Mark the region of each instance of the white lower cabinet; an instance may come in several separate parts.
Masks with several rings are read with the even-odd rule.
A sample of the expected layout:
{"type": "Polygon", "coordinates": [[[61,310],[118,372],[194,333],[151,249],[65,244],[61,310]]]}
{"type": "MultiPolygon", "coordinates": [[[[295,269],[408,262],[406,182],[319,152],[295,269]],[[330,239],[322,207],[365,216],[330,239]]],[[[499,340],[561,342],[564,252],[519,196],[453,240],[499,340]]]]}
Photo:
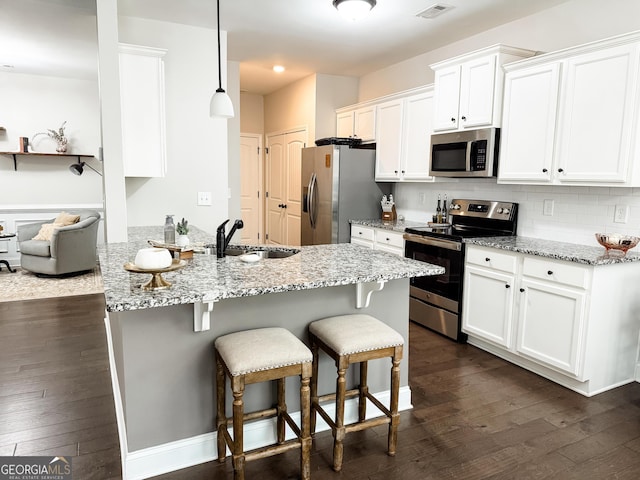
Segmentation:
{"type": "Polygon", "coordinates": [[[636,313],[640,305],[633,283],[640,281],[640,263],[622,263],[611,265],[593,266],[467,244],[462,321],[462,330],[470,336],[468,342],[574,390],[589,396],[635,380],[640,324],[640,319],[636,313]]]}
{"type": "Polygon", "coordinates": [[[399,256],[404,256],[404,242],[403,233],[391,231],[387,229],[356,225],[351,225],[351,243],[361,245],[372,249],[384,251],[395,254],[399,256]]]}

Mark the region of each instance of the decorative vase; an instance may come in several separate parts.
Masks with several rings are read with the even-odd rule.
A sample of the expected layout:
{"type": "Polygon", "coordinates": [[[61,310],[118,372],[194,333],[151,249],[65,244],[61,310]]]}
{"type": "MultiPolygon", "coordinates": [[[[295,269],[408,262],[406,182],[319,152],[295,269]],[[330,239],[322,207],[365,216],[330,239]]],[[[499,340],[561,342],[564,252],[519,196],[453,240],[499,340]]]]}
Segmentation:
{"type": "Polygon", "coordinates": [[[65,141],[63,142],[58,142],[56,149],[56,152],[59,153],[66,153],[67,151],[67,142],[65,141]]]}
{"type": "Polygon", "coordinates": [[[183,247],[189,245],[189,239],[187,235],[185,234],[178,234],[176,240],[176,245],[183,247]]]}

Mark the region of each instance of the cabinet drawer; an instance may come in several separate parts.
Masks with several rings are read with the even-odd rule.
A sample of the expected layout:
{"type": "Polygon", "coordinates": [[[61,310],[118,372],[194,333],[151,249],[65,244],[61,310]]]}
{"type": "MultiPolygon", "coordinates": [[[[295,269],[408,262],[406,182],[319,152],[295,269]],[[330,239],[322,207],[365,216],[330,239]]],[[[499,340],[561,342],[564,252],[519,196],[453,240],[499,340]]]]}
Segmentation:
{"type": "Polygon", "coordinates": [[[351,230],[351,237],[372,241],[374,241],[374,230],[370,228],[354,225],[352,225],[351,230]]]}
{"type": "Polygon", "coordinates": [[[466,260],[469,263],[511,273],[515,273],[516,269],[517,258],[515,255],[501,252],[496,249],[483,249],[471,247],[467,247],[466,260]]]}
{"type": "Polygon", "coordinates": [[[533,257],[525,257],[523,265],[523,275],[536,278],[555,282],[580,288],[587,288],[589,277],[589,269],[582,266],[572,264],[565,262],[556,262],[533,257]]]}
{"type": "Polygon", "coordinates": [[[402,248],[404,247],[404,243],[403,234],[395,232],[384,230],[376,230],[375,234],[376,242],[377,244],[384,245],[392,246],[402,248]]]}

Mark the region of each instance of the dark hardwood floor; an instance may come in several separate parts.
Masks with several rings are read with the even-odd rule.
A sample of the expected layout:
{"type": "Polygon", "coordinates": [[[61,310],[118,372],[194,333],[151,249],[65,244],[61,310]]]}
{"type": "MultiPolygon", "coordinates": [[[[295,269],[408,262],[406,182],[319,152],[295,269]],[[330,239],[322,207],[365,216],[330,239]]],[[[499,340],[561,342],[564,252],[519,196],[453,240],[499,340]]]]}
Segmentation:
{"type": "MultiPolygon", "coordinates": [[[[345,461],[341,474],[330,470],[332,439],[328,432],[319,433],[314,440],[311,477],[318,480],[342,478],[351,480],[504,479],[640,479],[640,384],[633,383],[589,399],[468,345],[458,345],[412,323],[410,330],[410,376],[414,409],[403,413],[396,458],[385,456],[386,431],[384,427],[348,435],[345,442],[345,461]]],[[[104,302],[99,294],[80,297],[0,303],[0,455],[73,455],[74,479],[113,479],[121,477],[119,451],[103,321],[104,302]]],[[[298,455],[294,452],[247,463],[247,479],[278,480],[298,477],[298,455]]],[[[155,480],[200,479],[233,479],[230,459],[224,464],[213,462],[160,476],[155,480]]]]}
{"type": "Polygon", "coordinates": [[[121,479],[120,452],[109,367],[104,320],[104,298],[102,294],[0,303],[0,456],[72,456],[73,479],[121,479]]]}

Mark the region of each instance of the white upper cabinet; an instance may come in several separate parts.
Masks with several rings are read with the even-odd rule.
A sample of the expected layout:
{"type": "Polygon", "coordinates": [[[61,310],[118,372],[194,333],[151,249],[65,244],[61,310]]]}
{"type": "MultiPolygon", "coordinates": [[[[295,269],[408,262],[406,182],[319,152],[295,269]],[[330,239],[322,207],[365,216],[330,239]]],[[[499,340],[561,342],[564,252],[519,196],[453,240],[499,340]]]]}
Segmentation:
{"type": "Polygon", "coordinates": [[[640,186],[640,168],[634,168],[633,158],[637,155],[633,150],[638,138],[638,76],[640,49],[640,34],[630,34],[545,55],[505,66],[506,72],[503,119],[498,182],[511,183],[616,186],[640,186]]]}
{"type": "Polygon", "coordinates": [[[166,53],[165,49],[119,44],[119,55],[122,135],[124,174],[128,177],[164,177],[166,172],[165,107],[164,68],[163,57],[166,53]]]}
{"type": "Polygon", "coordinates": [[[376,121],[376,169],[375,178],[379,181],[432,181],[433,177],[429,176],[429,156],[430,136],[432,132],[433,106],[433,91],[432,87],[417,89],[406,96],[382,103],[377,106],[376,121]]]}
{"type": "Polygon", "coordinates": [[[500,127],[501,102],[504,73],[500,67],[505,63],[532,56],[536,52],[500,45],[496,45],[432,65],[430,66],[435,72],[435,98],[433,124],[433,131],[440,132],[461,130],[491,126],[500,127]]]}
{"type": "Polygon", "coordinates": [[[337,112],[336,131],[338,137],[353,137],[361,139],[364,142],[372,142],[376,140],[375,134],[376,130],[375,124],[376,120],[376,110],[375,105],[371,105],[362,107],[341,109],[337,112]]]}
{"type": "Polygon", "coordinates": [[[555,123],[558,99],[560,63],[551,63],[507,73],[505,87],[505,103],[503,115],[502,137],[500,149],[499,176],[501,180],[519,180],[530,179],[546,183],[551,180],[555,135],[555,123]]]}

